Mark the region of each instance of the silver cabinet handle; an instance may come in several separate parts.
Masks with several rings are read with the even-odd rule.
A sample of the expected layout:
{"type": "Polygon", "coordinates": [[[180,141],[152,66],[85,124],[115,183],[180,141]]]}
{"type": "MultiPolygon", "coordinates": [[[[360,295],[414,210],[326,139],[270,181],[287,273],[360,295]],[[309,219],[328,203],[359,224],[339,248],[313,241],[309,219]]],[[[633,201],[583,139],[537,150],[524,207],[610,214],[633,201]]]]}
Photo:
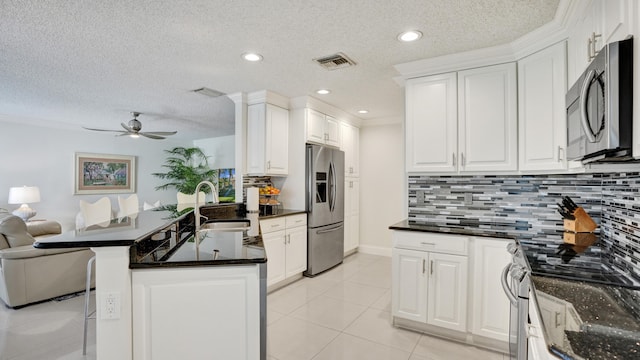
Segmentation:
{"type": "Polygon", "coordinates": [[[290,244],[290,239],[291,235],[289,233],[287,236],[287,244],[290,244]]]}
{"type": "Polygon", "coordinates": [[[422,259],[422,273],[424,274],[426,270],[426,266],[425,264],[426,260],[424,259],[422,259]]]}
{"type": "Polygon", "coordinates": [[[464,153],[461,153],[461,165],[464,166],[466,165],[465,157],[464,153]]]}
{"type": "Polygon", "coordinates": [[[453,166],[456,166],[456,154],[454,153],[452,153],[452,160],[453,166]]]}
{"type": "Polygon", "coordinates": [[[270,169],[271,166],[270,161],[267,161],[267,169],[270,169]]]}
{"type": "Polygon", "coordinates": [[[434,246],[437,244],[433,243],[425,242],[421,242],[421,245],[425,245],[434,246]]]}
{"type": "Polygon", "coordinates": [[[434,262],[432,259],[430,262],[430,275],[433,275],[433,268],[434,262]]]}
{"type": "Polygon", "coordinates": [[[563,147],[559,146],[558,147],[558,161],[563,161],[564,159],[564,151],[563,147]]]}

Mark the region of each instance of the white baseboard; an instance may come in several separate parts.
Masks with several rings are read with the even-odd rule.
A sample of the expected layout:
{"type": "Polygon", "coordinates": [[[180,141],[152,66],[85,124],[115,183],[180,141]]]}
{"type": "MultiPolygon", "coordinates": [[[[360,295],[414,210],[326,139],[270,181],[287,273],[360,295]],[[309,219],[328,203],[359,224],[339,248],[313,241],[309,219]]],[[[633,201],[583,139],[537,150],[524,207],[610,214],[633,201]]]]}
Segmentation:
{"type": "Polygon", "coordinates": [[[360,244],[358,248],[358,252],[369,254],[382,256],[391,257],[392,253],[392,252],[391,248],[385,247],[368,245],[364,245],[360,244]]]}

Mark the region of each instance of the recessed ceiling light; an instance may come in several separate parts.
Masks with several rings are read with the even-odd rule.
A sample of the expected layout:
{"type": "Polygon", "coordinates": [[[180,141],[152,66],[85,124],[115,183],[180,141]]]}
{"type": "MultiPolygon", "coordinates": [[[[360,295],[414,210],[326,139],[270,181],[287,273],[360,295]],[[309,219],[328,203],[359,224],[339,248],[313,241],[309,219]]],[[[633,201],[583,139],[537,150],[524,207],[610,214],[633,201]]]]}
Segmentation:
{"type": "Polygon", "coordinates": [[[263,59],[262,55],[255,53],[244,53],[243,55],[242,53],[242,58],[248,61],[255,62],[260,61],[263,59]]]}
{"type": "Polygon", "coordinates": [[[370,111],[363,109],[362,110],[358,110],[358,113],[362,114],[366,114],[370,111]]]}
{"type": "Polygon", "coordinates": [[[397,36],[398,40],[405,42],[411,42],[417,40],[421,38],[423,34],[419,31],[415,30],[411,30],[402,33],[397,36]]]}
{"type": "Polygon", "coordinates": [[[330,93],[331,91],[327,89],[319,89],[321,90],[317,90],[316,93],[321,95],[325,95],[330,93]]]}

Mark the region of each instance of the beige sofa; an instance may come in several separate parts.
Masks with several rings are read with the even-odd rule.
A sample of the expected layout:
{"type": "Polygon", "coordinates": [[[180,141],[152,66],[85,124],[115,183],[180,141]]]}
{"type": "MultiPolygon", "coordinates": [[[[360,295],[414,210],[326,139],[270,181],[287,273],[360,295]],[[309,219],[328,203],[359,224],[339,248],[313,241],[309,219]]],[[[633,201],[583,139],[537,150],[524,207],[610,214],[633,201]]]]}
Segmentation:
{"type": "Polygon", "coordinates": [[[37,237],[61,234],[61,225],[52,221],[36,221],[25,224],[22,219],[0,210],[0,299],[10,307],[17,307],[84,290],[86,285],[86,269],[88,261],[94,254],[91,250],[84,248],[58,249],[36,249],[32,245],[37,237]]]}

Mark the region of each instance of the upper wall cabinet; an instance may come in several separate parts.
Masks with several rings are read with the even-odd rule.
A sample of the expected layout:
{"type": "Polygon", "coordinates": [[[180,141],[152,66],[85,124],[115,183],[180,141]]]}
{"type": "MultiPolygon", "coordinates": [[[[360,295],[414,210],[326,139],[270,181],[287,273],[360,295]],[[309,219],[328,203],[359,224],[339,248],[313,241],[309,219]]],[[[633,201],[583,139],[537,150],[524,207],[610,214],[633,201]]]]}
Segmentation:
{"type": "Polygon", "coordinates": [[[307,132],[306,137],[307,142],[339,147],[340,145],[340,133],[339,122],[332,117],[311,109],[306,109],[307,132]]]}
{"type": "Polygon", "coordinates": [[[534,170],[562,170],[566,168],[566,120],[565,105],[563,100],[567,89],[566,84],[566,46],[565,41],[557,44],[522,59],[518,63],[518,108],[519,130],[519,169],[523,171],[534,170]]]}
{"type": "Polygon", "coordinates": [[[406,96],[406,166],[408,172],[449,172],[512,171],[517,169],[517,110],[516,67],[515,63],[510,63],[467,70],[456,73],[444,74],[414,79],[407,81],[406,96]]]}
{"type": "Polygon", "coordinates": [[[252,175],[269,175],[280,176],[288,174],[288,148],[289,114],[288,110],[271,104],[263,103],[248,105],[247,130],[247,174],[252,175]]]}
{"type": "Polygon", "coordinates": [[[573,84],[602,47],[610,42],[622,40],[634,32],[631,26],[633,17],[632,6],[633,0],[592,0],[585,1],[586,5],[581,16],[571,29],[568,42],[569,62],[569,84],[573,84]]]}
{"type": "Polygon", "coordinates": [[[517,170],[517,90],[516,63],[508,63],[462,71],[458,73],[458,108],[459,138],[458,147],[461,171],[510,171],[517,170]]]}
{"type": "Polygon", "coordinates": [[[341,144],[340,148],[345,154],[345,176],[350,177],[359,177],[359,128],[343,122],[340,125],[341,129],[340,132],[341,144]]]}
{"type": "Polygon", "coordinates": [[[456,73],[444,74],[413,79],[406,81],[406,172],[456,172],[457,142],[457,92],[456,73]]]}

